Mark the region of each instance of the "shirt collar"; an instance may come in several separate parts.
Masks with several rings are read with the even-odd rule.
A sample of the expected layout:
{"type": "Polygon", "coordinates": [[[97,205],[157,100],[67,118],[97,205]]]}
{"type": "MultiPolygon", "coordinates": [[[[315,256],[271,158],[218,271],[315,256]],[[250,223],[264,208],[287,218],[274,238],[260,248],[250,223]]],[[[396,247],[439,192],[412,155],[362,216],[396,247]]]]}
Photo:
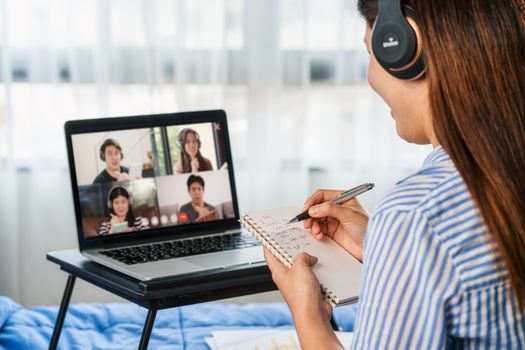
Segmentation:
{"type": "Polygon", "coordinates": [[[442,146],[436,146],[438,147],[434,148],[432,152],[427,156],[423,162],[423,167],[425,167],[429,165],[441,162],[448,159],[448,156],[442,146]]]}
{"type": "Polygon", "coordinates": [[[417,173],[411,175],[397,182],[396,185],[398,185],[418,174],[424,169],[430,167],[435,164],[440,163],[444,161],[448,161],[449,160],[449,156],[441,146],[436,146],[432,151],[425,159],[423,162],[423,164],[417,173]]]}

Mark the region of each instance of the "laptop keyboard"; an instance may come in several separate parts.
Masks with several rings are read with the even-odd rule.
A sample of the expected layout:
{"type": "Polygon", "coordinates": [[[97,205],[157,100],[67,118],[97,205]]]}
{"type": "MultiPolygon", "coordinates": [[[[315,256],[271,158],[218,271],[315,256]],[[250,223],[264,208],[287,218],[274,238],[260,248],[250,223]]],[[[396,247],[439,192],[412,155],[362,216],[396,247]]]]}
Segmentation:
{"type": "Polygon", "coordinates": [[[237,249],[252,247],[260,244],[252,235],[237,233],[236,234],[222,235],[171,241],[131,247],[114,249],[101,251],[100,253],[107,256],[129,265],[176,258],[193,255],[237,249]]]}

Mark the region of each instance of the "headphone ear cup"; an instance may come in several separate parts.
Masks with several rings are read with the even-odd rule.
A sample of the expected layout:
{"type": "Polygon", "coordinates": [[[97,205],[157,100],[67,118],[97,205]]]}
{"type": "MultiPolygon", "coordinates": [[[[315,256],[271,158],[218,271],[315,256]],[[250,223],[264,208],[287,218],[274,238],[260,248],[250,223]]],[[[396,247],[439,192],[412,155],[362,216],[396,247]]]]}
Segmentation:
{"type": "Polygon", "coordinates": [[[372,36],[372,50],[378,62],[388,73],[397,78],[405,80],[410,80],[419,78],[425,72],[425,67],[423,58],[422,41],[415,12],[409,6],[402,6],[402,13],[379,13],[377,20],[374,24],[372,36]]]}
{"type": "Polygon", "coordinates": [[[178,138],[178,145],[181,152],[184,152],[184,146],[183,141],[185,137],[185,129],[184,129],[179,133],[178,138]]]}
{"type": "Polygon", "coordinates": [[[111,187],[107,194],[107,200],[106,205],[107,203],[107,208],[111,210],[112,208],[112,200],[110,199],[111,195],[111,194],[117,187],[118,186],[114,186],[112,187],[111,187]]]}

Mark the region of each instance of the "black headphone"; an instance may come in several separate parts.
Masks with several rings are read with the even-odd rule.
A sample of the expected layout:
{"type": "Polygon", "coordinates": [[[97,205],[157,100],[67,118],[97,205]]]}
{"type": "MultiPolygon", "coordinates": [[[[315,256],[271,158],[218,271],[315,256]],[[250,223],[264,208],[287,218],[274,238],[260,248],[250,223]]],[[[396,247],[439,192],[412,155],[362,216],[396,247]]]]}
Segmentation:
{"type": "Polygon", "coordinates": [[[194,134],[197,141],[198,146],[199,150],[201,146],[201,143],[199,135],[194,129],[190,128],[185,128],[179,132],[178,140],[179,144],[179,147],[182,152],[185,152],[184,147],[185,140],[188,133],[190,132],[194,134]]]}
{"type": "Polygon", "coordinates": [[[405,80],[412,80],[421,77],[425,72],[425,66],[423,60],[422,40],[414,11],[410,7],[401,5],[401,0],[379,0],[378,15],[373,27],[372,38],[372,50],[378,62],[388,73],[397,78],[405,80]]]}
{"type": "Polygon", "coordinates": [[[108,209],[112,209],[112,200],[110,199],[112,192],[120,188],[121,189],[125,191],[128,195],[128,198],[127,196],[129,206],[133,206],[133,198],[129,192],[126,188],[120,185],[114,185],[109,191],[107,197],[107,205],[108,209]]]}

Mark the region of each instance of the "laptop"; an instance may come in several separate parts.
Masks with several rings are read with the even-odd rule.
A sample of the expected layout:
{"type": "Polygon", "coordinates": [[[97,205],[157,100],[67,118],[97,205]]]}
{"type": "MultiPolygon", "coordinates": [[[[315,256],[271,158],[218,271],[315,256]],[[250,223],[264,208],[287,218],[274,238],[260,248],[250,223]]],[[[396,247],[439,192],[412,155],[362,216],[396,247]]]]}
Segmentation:
{"type": "Polygon", "coordinates": [[[142,281],[164,280],[168,277],[195,275],[253,268],[265,264],[262,249],[251,234],[241,231],[226,113],[221,110],[67,121],[65,125],[66,141],[80,252],[88,259],[142,281]],[[139,163],[141,172],[136,171],[139,163]]]}

